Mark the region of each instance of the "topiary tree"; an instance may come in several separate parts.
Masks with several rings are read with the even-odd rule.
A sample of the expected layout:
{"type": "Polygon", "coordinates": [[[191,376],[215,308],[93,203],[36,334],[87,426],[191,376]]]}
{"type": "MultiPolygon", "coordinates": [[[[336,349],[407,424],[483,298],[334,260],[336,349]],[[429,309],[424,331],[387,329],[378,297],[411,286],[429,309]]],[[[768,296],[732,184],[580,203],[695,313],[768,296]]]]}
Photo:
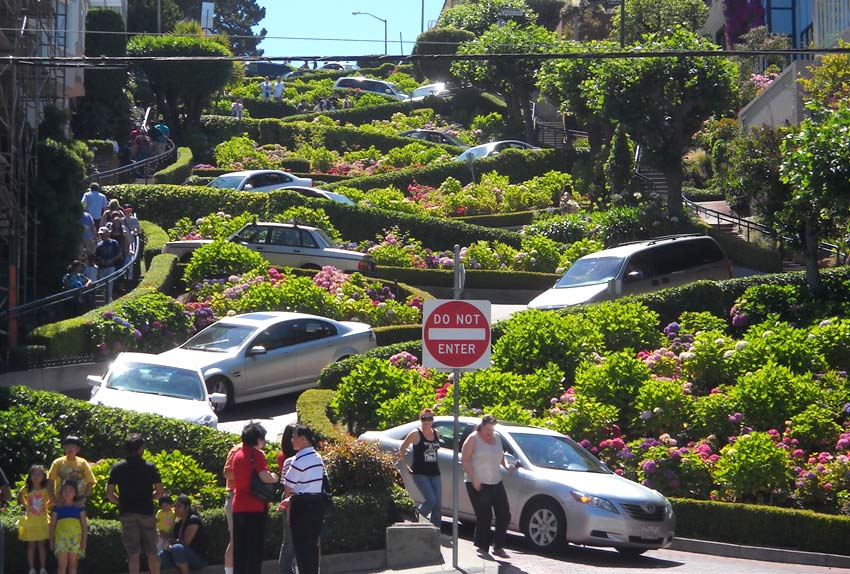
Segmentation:
{"type": "Polygon", "coordinates": [[[128,55],[151,58],[136,63],[137,69],[141,71],[156,96],[158,108],[164,112],[171,127],[179,136],[198,127],[202,110],[208,104],[211,94],[225,86],[231,76],[232,64],[229,60],[175,61],[169,58],[178,57],[228,58],[233,53],[217,39],[192,36],[167,36],[137,36],[131,39],[127,48],[128,55]]]}
{"type": "MultiPolygon", "coordinates": [[[[412,56],[419,56],[443,54],[455,54],[462,43],[471,41],[476,37],[474,33],[467,30],[446,27],[428,30],[419,35],[412,51],[412,56]]],[[[445,82],[451,79],[451,61],[444,60],[416,59],[414,63],[414,69],[418,78],[428,78],[432,80],[445,82]]]]}
{"type": "Polygon", "coordinates": [[[634,145],[628,134],[622,126],[618,124],[609,147],[609,155],[604,167],[607,186],[612,197],[617,195],[625,197],[629,193],[634,176],[634,145]]]}

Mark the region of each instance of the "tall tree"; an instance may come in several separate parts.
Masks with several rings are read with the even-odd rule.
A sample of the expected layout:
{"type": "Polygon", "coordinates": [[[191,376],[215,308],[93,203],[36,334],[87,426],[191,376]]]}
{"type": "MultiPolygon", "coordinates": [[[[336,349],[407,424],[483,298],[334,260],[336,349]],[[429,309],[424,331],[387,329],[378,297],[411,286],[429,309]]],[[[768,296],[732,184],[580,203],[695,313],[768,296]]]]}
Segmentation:
{"type": "Polygon", "coordinates": [[[822,289],[818,266],[818,243],[842,226],[846,226],[850,215],[850,103],[843,101],[835,108],[813,108],[813,116],[803,121],[798,130],[787,136],[782,145],[783,160],[780,166],[780,176],[783,182],[791,186],[791,194],[779,215],[780,219],[797,233],[803,243],[806,262],[806,277],[811,291],[816,294],[822,289]]]}
{"type": "MultiPolygon", "coordinates": [[[[673,32],[677,26],[682,27],[696,33],[705,23],[708,13],[708,9],[704,0],[625,0],[625,45],[641,41],[644,35],[653,34],[662,37],[673,32]]],[[[611,40],[619,40],[621,15],[619,6],[615,11],[612,23],[611,40]]]]}
{"type": "Polygon", "coordinates": [[[461,45],[458,54],[495,55],[496,57],[483,60],[459,60],[452,65],[452,73],[469,82],[481,84],[503,93],[506,101],[509,116],[514,124],[523,123],[526,141],[533,142],[535,138],[531,103],[536,86],[536,76],[540,66],[539,60],[532,58],[499,58],[497,54],[554,53],[559,45],[555,35],[544,28],[535,25],[523,27],[515,22],[509,22],[502,26],[496,25],[474,40],[461,45]]]}
{"type": "Polygon", "coordinates": [[[522,25],[533,24],[538,17],[529,7],[525,0],[478,0],[459,4],[442,12],[437,23],[437,27],[446,27],[457,28],[470,31],[477,35],[481,35],[493,25],[499,23],[514,22],[522,25]]]}
{"type": "MultiPolygon", "coordinates": [[[[682,56],[678,57],[647,57],[627,59],[601,59],[591,65],[589,78],[581,84],[581,92],[594,114],[619,122],[646,151],[665,175],[669,186],[668,213],[672,216],[682,216],[682,158],[694,134],[711,115],[724,116],[737,101],[735,64],[722,58],[682,56]]],[[[679,27],[664,38],[648,37],[633,51],[714,50],[718,47],[689,30],[679,27]]]]}
{"type": "MultiPolygon", "coordinates": [[[[256,35],[253,31],[253,27],[257,26],[264,18],[266,14],[265,8],[259,6],[255,0],[216,0],[213,32],[226,35],[230,38],[231,49],[235,55],[243,56],[259,56],[263,54],[263,50],[256,48],[267,34],[267,30],[263,27],[256,35]]],[[[169,0],[175,2],[182,12],[184,19],[195,20],[200,20],[201,1],[195,0],[169,0]]]]}
{"type": "Polygon", "coordinates": [[[188,36],[136,36],[129,41],[127,51],[130,56],[148,56],[156,59],[140,61],[137,65],[156,96],[159,110],[164,111],[169,123],[176,131],[179,138],[198,126],[202,109],[213,93],[226,85],[231,76],[233,65],[227,60],[185,61],[169,61],[169,57],[181,56],[188,57],[228,57],[232,55],[231,51],[222,45],[218,39],[188,36]]]}
{"type": "MultiPolygon", "coordinates": [[[[131,33],[157,33],[157,0],[128,0],[127,31],[131,33]]],[[[165,33],[172,31],[174,24],[185,16],[182,11],[176,4],[174,0],[159,0],[159,15],[161,31],[165,33]]]]}
{"type": "MultiPolygon", "coordinates": [[[[475,34],[466,30],[451,28],[435,28],[426,31],[419,35],[412,51],[412,55],[451,54],[455,54],[460,44],[475,39],[475,34]]],[[[448,81],[450,77],[451,62],[447,60],[414,60],[414,68],[419,78],[426,77],[435,81],[448,81]]]]}

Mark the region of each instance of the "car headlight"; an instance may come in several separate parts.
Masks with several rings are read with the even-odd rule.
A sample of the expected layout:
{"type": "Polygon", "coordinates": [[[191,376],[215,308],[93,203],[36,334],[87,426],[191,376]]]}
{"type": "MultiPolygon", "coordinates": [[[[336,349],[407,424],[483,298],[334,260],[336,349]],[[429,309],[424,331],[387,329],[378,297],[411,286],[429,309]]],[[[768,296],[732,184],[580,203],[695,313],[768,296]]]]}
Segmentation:
{"type": "Polygon", "coordinates": [[[606,499],[586,494],[579,491],[570,491],[573,499],[582,504],[587,504],[615,514],[619,514],[619,512],[615,506],[611,502],[606,499]]]}
{"type": "Polygon", "coordinates": [[[193,421],[197,424],[213,428],[217,428],[217,417],[210,415],[205,415],[193,421]]]}

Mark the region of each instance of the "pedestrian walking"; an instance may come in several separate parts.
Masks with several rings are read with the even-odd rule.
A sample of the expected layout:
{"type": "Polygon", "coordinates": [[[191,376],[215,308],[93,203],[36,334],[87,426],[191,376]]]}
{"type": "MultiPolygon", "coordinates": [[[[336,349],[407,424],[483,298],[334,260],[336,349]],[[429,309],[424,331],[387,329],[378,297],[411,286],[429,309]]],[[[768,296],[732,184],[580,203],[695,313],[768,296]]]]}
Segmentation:
{"type": "Polygon", "coordinates": [[[304,425],[297,425],[293,431],[292,446],[297,452],[285,476],[286,493],[281,505],[284,509],[288,509],[290,514],[290,524],[299,574],[319,574],[319,540],[326,512],[322,494],[322,486],[325,473],[324,463],[314,448],[314,434],[311,428],[304,425]]]}
{"type": "Polygon", "coordinates": [[[500,468],[511,470],[507,465],[504,456],[502,438],[495,430],[497,419],[492,415],[484,415],[476,430],[464,442],[462,450],[462,462],[465,473],[465,484],[476,518],[474,537],[474,544],[482,554],[487,554],[492,540],[493,548],[493,555],[504,558],[509,557],[504,548],[506,538],[507,526],[510,520],[509,504],[502,480],[500,468]],[[491,524],[495,513],[495,534],[491,536],[491,524]]]}
{"type": "Polygon", "coordinates": [[[140,434],[131,434],[124,443],[127,453],[126,458],[114,464],[110,470],[106,490],[107,499],[119,506],[119,518],[122,529],[122,541],[128,556],[128,574],[140,574],[140,554],[145,553],[150,574],[159,574],[160,568],[157,553],[157,535],[154,500],[159,500],[163,495],[163,487],[159,471],[153,463],[143,460],[144,440],[140,434]]]}
{"type": "Polygon", "coordinates": [[[438,462],[438,451],[440,447],[440,435],[433,427],[434,415],[433,409],[427,408],[420,412],[420,428],[414,430],[409,433],[399,448],[398,453],[398,460],[403,463],[408,448],[412,446],[413,456],[413,465],[406,468],[423,497],[423,501],[417,507],[419,516],[430,518],[431,523],[439,529],[442,524],[441,501],[441,480],[438,462]]]}
{"type": "MultiPolygon", "coordinates": [[[[278,574],[294,574],[295,556],[294,544],[290,525],[289,512],[286,508],[279,506],[282,519],[282,538],[278,562],[278,574]]],[[[292,445],[295,425],[290,424],[285,427],[281,439],[281,451],[278,456],[278,466],[281,472],[280,479],[285,491],[285,475],[291,466],[297,452],[292,445]]]]}
{"type": "Polygon", "coordinates": [[[242,447],[233,455],[234,493],[232,506],[233,510],[233,556],[234,574],[261,574],[268,503],[255,495],[252,486],[252,476],[256,473],[260,481],[267,484],[278,483],[278,476],[269,471],[265,455],[262,450],[265,445],[266,430],[260,423],[252,422],[244,426],[242,433],[242,447]]]}

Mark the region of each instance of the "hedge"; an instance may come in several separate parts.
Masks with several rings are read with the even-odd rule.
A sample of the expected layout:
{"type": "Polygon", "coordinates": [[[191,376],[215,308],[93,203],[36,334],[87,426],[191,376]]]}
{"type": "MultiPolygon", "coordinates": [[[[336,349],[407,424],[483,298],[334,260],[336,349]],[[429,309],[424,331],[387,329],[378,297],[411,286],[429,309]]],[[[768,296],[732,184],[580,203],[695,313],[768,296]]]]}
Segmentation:
{"type": "Polygon", "coordinates": [[[134,290],[109,304],[92,310],[80,316],[36,328],[29,336],[30,342],[46,346],[47,358],[60,358],[80,356],[90,352],[90,342],[87,337],[86,324],[99,318],[104,312],[115,309],[121,303],[135,299],[142,295],[154,292],[170,293],[179,277],[178,260],[177,256],[169,254],[158,254],[153,260],[144,276],[134,290]]]}
{"type": "Polygon", "coordinates": [[[311,121],[318,116],[326,116],[342,124],[350,124],[357,126],[368,123],[374,120],[388,120],[396,113],[403,113],[408,114],[417,109],[431,108],[441,115],[450,115],[453,110],[451,101],[432,98],[427,98],[422,100],[412,101],[390,102],[378,105],[335,110],[323,112],[312,112],[289,116],[282,120],[286,122],[311,121]]]}
{"type": "Polygon", "coordinates": [[[747,504],[671,498],[676,516],[676,536],[747,545],[778,547],[803,551],[846,555],[850,553],[846,542],[850,537],[850,517],[821,514],[812,511],[747,504]]]}
{"type": "Polygon", "coordinates": [[[154,174],[153,179],[153,184],[182,184],[185,179],[191,175],[193,166],[193,157],[191,149],[187,147],[177,147],[177,156],[175,162],[154,174]]]}
{"type": "Polygon", "coordinates": [[[331,389],[308,389],[299,396],[296,405],[296,410],[299,422],[312,428],[320,440],[328,440],[334,442],[346,434],[344,430],[331,422],[327,414],[328,405],[334,397],[335,391],[331,389]]]}
{"type": "Polygon", "coordinates": [[[346,376],[363,360],[367,358],[379,358],[388,359],[393,355],[405,351],[421,357],[421,339],[417,339],[385,346],[377,347],[366,352],[327,365],[320,374],[317,385],[321,389],[330,389],[335,390],[342,378],[346,376]]]}
{"type": "MultiPolygon", "coordinates": [[[[550,288],[560,279],[561,275],[557,274],[518,271],[484,270],[466,269],[465,288],[470,289],[509,289],[546,290],[550,288]]],[[[435,287],[453,287],[453,274],[452,270],[402,268],[385,266],[379,266],[376,271],[376,276],[385,279],[392,279],[413,285],[425,285],[435,287]]]]}
{"type": "MultiPolygon", "coordinates": [[[[571,172],[572,154],[560,150],[547,149],[543,150],[507,150],[495,156],[474,161],[475,178],[477,182],[481,174],[495,171],[510,178],[511,183],[523,182],[552,170],[571,172]]],[[[326,189],[331,190],[342,185],[365,190],[394,186],[400,189],[405,189],[414,181],[422,185],[438,187],[449,177],[453,177],[465,185],[473,181],[469,165],[465,162],[452,161],[418,168],[409,168],[383,174],[353,178],[343,183],[330,185],[326,189]]]]}
{"type": "Polygon", "coordinates": [[[523,212],[502,213],[470,216],[458,217],[453,217],[453,219],[466,223],[488,227],[505,228],[516,227],[520,227],[531,224],[537,211],[521,211],[523,212]]]}
{"type": "Polygon", "coordinates": [[[131,203],[139,210],[151,215],[156,214],[155,222],[167,230],[183,216],[194,220],[217,211],[224,211],[231,214],[254,213],[263,219],[291,207],[303,205],[324,210],[345,239],[351,241],[373,240],[378,233],[395,226],[435,250],[452,249],[455,243],[466,245],[479,240],[499,241],[516,247],[520,247],[521,239],[519,233],[471,225],[449,219],[419,216],[339,203],[320,199],[308,198],[284,189],[266,193],[238,192],[213,188],[164,185],[158,186],[129,184],[106,187],[106,193],[125,203],[131,203]]]}
{"type": "Polygon", "coordinates": [[[732,262],[739,266],[769,273],[778,273],[782,271],[783,265],[781,254],[778,249],[767,249],[755,243],[748,241],[741,237],[712,228],[708,230],[708,234],[715,239],[732,262]]]}
{"type": "Polygon", "coordinates": [[[140,220],[140,224],[145,236],[145,243],[142,256],[145,265],[145,269],[150,269],[153,258],[160,254],[164,245],[169,239],[167,233],[160,227],[152,222],[144,220],[140,220]]]}
{"type": "Polygon", "coordinates": [[[395,325],[374,327],[373,330],[375,332],[377,345],[380,347],[416,340],[420,340],[422,335],[422,324],[415,324],[413,325],[395,325]]]}

